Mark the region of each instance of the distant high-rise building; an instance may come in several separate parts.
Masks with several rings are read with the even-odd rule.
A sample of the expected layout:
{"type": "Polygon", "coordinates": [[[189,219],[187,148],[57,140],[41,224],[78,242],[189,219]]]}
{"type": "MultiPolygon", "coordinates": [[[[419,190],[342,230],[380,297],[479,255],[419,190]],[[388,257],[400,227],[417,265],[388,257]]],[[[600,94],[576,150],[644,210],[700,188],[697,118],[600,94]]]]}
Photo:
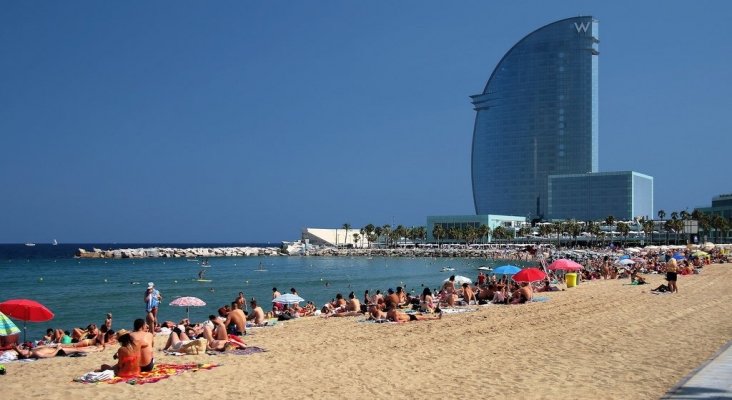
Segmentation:
{"type": "Polygon", "coordinates": [[[471,96],[477,114],[474,127],[472,150],[472,184],[476,214],[495,214],[547,218],[548,204],[548,176],[598,172],[598,21],[589,15],[565,19],[546,25],[523,38],[504,55],[491,75],[482,94],[471,96]]]}

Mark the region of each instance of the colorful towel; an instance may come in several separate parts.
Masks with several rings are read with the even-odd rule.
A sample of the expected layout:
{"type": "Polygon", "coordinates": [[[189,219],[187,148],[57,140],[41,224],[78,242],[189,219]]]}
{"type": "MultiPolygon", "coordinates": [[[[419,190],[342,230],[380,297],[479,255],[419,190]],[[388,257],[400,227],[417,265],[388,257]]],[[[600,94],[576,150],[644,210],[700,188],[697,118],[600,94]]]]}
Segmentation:
{"type": "Polygon", "coordinates": [[[546,302],[550,300],[550,298],[548,297],[533,297],[532,302],[546,302]]]}
{"type": "Polygon", "coordinates": [[[73,380],[76,382],[85,383],[94,383],[103,381],[110,384],[123,383],[127,383],[133,385],[140,385],[148,383],[154,383],[172,376],[180,374],[187,371],[191,371],[208,370],[218,366],[218,364],[205,364],[189,363],[185,364],[157,364],[152,372],[142,372],[138,377],[115,377],[111,371],[95,372],[91,372],[73,380]]]}

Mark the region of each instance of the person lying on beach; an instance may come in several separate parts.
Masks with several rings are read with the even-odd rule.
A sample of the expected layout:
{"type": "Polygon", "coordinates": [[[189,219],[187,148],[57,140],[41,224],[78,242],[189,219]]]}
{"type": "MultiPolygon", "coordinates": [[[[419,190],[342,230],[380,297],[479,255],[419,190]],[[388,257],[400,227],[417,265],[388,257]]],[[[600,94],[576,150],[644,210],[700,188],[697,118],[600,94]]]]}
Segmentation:
{"type": "Polygon", "coordinates": [[[225,319],[224,324],[228,329],[228,331],[241,336],[246,334],[246,322],[247,317],[241,309],[237,302],[231,302],[231,310],[227,316],[226,321],[225,319]]]}
{"type": "Polygon", "coordinates": [[[86,330],[82,330],[81,328],[74,328],[71,335],[72,339],[72,347],[79,347],[92,346],[96,345],[103,346],[104,344],[104,336],[99,330],[95,324],[91,324],[87,326],[86,330]]]}
{"type": "Polygon", "coordinates": [[[139,376],[141,371],[140,364],[140,350],[135,346],[133,338],[124,330],[120,330],[121,335],[117,339],[120,345],[120,347],[114,356],[118,363],[113,366],[106,364],[102,365],[97,372],[108,370],[113,370],[115,375],[121,377],[132,377],[139,376]]]}
{"type": "Polygon", "coordinates": [[[35,359],[50,358],[58,356],[66,356],[78,353],[85,353],[101,351],[102,349],[97,347],[79,348],[78,349],[72,348],[63,348],[59,346],[40,346],[29,350],[17,345],[15,347],[9,350],[17,353],[18,359],[35,359]]]}
{"type": "Polygon", "coordinates": [[[265,315],[262,308],[258,306],[256,300],[252,299],[250,302],[251,312],[247,317],[247,321],[252,321],[255,326],[264,326],[266,322],[265,315]]]}
{"type": "Polygon", "coordinates": [[[134,346],[139,350],[140,354],[139,364],[142,372],[148,372],[152,371],[154,364],[153,348],[154,346],[154,337],[144,319],[139,318],[134,321],[133,326],[134,331],[129,334],[133,341],[134,346]]]}
{"type": "Polygon", "coordinates": [[[436,316],[425,315],[417,314],[408,314],[398,310],[397,308],[393,308],[386,312],[387,319],[388,319],[394,322],[408,322],[412,321],[435,320],[443,318],[441,312],[436,316]]]}

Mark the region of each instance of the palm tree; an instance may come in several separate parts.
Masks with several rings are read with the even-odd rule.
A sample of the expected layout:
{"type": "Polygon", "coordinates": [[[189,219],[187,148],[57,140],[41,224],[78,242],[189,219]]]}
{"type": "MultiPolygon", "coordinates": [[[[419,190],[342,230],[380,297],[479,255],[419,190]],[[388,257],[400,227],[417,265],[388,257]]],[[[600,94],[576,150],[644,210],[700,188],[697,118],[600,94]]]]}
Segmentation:
{"type": "Polygon", "coordinates": [[[674,210],[671,214],[671,219],[673,220],[677,220],[679,217],[679,213],[675,211],[674,210]]]}
{"type": "Polygon", "coordinates": [[[654,228],[654,224],[653,221],[649,220],[644,220],[642,224],[642,228],[645,234],[646,234],[646,238],[647,240],[649,235],[651,236],[651,240],[648,242],[652,242],[652,236],[654,228]]]}
{"type": "Polygon", "coordinates": [[[396,238],[395,242],[396,240],[397,242],[399,238],[404,238],[404,243],[406,248],[406,239],[408,235],[407,230],[404,226],[400,225],[398,225],[396,229],[394,231],[394,235],[396,238]]]}
{"type": "Polygon", "coordinates": [[[372,235],[372,233],[374,233],[375,228],[373,224],[370,223],[363,227],[364,234],[364,238],[365,238],[367,242],[367,246],[370,247],[371,241],[370,239],[372,235]]]}
{"type": "Polygon", "coordinates": [[[414,228],[414,233],[415,239],[419,239],[423,244],[426,238],[426,229],[423,225],[418,227],[414,228]]]}
{"type": "Polygon", "coordinates": [[[392,229],[391,230],[391,225],[387,224],[383,226],[382,227],[382,233],[384,236],[386,240],[386,246],[388,249],[389,245],[389,238],[391,237],[391,233],[392,229]]]}
{"type": "Polygon", "coordinates": [[[610,215],[605,218],[605,224],[609,226],[613,226],[615,223],[615,217],[611,215],[610,215]]]}
{"type": "Polygon", "coordinates": [[[695,209],[692,213],[692,218],[697,220],[699,227],[704,233],[706,238],[709,234],[709,230],[711,226],[710,223],[710,219],[709,215],[705,213],[695,209]]]}
{"type": "Polygon", "coordinates": [[[568,233],[573,237],[574,242],[574,246],[578,245],[577,244],[577,238],[581,232],[581,228],[579,224],[574,220],[570,220],[566,225],[568,233]]]}
{"type": "Polygon", "coordinates": [[[589,220],[588,225],[588,232],[592,235],[591,244],[592,246],[592,241],[599,236],[602,231],[601,230],[599,223],[594,222],[589,220]]]}
{"type": "Polygon", "coordinates": [[[360,240],[361,234],[359,233],[353,233],[353,238],[355,246],[353,247],[357,247],[357,245],[360,240]]]}
{"type": "Polygon", "coordinates": [[[547,239],[552,232],[552,226],[548,224],[541,224],[539,228],[539,234],[544,237],[547,237],[547,239]]]}
{"type": "Polygon", "coordinates": [[[376,237],[376,239],[371,242],[377,241],[376,242],[378,243],[380,239],[384,232],[383,229],[384,228],[379,226],[374,228],[374,233],[376,237]]]}
{"type": "Polygon", "coordinates": [[[482,242],[484,243],[486,238],[490,235],[490,228],[484,224],[481,224],[478,228],[478,235],[482,242]]]}
{"type": "Polygon", "coordinates": [[[347,248],[347,243],[348,233],[351,228],[351,225],[348,223],[344,223],[342,227],[345,231],[344,242],[344,244],[347,248]]]}
{"type": "Polygon", "coordinates": [[[630,228],[628,224],[624,222],[619,222],[617,225],[617,229],[623,238],[623,247],[625,244],[625,242],[630,231],[630,228]]]}
{"type": "Polygon", "coordinates": [[[439,249],[440,247],[440,239],[445,236],[445,231],[444,227],[440,224],[435,224],[433,228],[432,235],[436,238],[438,246],[439,249]]]}
{"type": "Polygon", "coordinates": [[[721,243],[721,237],[722,231],[728,229],[728,224],[726,219],[720,215],[716,213],[711,219],[711,225],[715,230],[717,238],[717,243],[721,243]]]}
{"type": "Polygon", "coordinates": [[[663,221],[666,215],[666,212],[662,209],[660,210],[659,210],[657,214],[659,219],[663,221]]]}

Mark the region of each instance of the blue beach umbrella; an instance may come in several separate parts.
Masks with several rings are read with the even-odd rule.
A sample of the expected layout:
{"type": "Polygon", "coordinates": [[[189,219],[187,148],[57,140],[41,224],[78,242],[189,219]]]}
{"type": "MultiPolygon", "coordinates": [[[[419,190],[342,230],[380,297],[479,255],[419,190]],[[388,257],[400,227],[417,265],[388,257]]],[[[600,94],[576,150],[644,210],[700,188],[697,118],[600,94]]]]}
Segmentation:
{"type": "Polygon", "coordinates": [[[20,329],[4,314],[0,311],[0,336],[8,336],[19,333],[20,329]]]}
{"type": "Polygon", "coordinates": [[[622,255],[624,256],[620,256],[619,259],[620,260],[628,259],[631,257],[628,255],[622,255]]]}
{"type": "Polygon", "coordinates": [[[682,260],[686,258],[681,254],[677,252],[673,254],[673,258],[677,260],[682,260]]]}
{"type": "Polygon", "coordinates": [[[494,268],[493,273],[497,275],[513,275],[521,271],[521,268],[511,265],[506,265],[494,268]]]}

